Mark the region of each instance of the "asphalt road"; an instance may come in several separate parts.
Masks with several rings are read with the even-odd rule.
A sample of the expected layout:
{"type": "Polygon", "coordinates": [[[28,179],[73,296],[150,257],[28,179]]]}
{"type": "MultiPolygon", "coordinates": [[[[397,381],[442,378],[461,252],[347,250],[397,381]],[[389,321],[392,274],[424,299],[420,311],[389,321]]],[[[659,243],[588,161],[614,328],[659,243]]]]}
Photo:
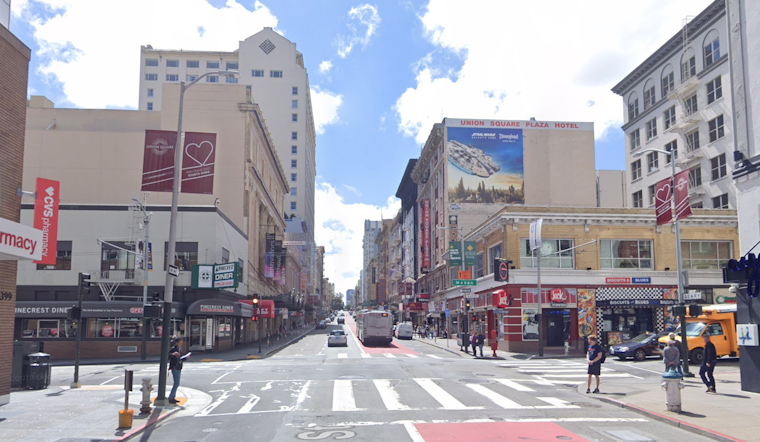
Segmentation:
{"type": "MultiPolygon", "coordinates": [[[[343,327],[351,333],[354,322],[349,318],[345,326],[332,324],[325,330],[316,330],[268,359],[233,362],[192,362],[185,365],[181,386],[207,392],[206,403],[179,417],[171,418],[132,440],[154,441],[273,441],[328,440],[416,442],[429,441],[546,440],[597,441],[646,440],[669,441],[702,441],[706,439],[626,410],[603,403],[577,391],[586,378],[584,361],[579,359],[545,360],[508,360],[474,359],[471,355],[453,354],[419,341],[395,341],[388,347],[364,347],[350,333],[347,347],[327,347],[327,335],[333,327],[343,327]]],[[[631,382],[656,382],[662,372],[662,362],[657,359],[640,362],[621,362],[609,357],[603,367],[603,379],[631,382]]],[[[123,366],[87,366],[82,376],[83,382],[93,384],[120,383],[123,366]]],[[[158,373],[155,366],[135,366],[135,379],[158,373]]],[[[719,368],[731,369],[730,361],[719,368]]]]}

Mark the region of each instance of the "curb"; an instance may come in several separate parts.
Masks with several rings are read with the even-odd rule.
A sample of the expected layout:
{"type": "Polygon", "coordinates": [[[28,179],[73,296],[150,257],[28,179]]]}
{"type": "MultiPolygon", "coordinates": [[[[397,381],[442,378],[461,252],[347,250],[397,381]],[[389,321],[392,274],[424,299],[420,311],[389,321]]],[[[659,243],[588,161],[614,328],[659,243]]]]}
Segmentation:
{"type": "Polygon", "coordinates": [[[454,350],[448,349],[450,348],[441,347],[433,343],[431,343],[421,339],[418,339],[415,341],[424,343],[428,345],[448,352],[456,355],[460,357],[465,357],[459,353],[461,353],[461,352],[454,350]]]}
{"type": "Polygon", "coordinates": [[[724,442],[743,442],[742,440],[701,427],[640,407],[610,398],[595,396],[590,396],[602,402],[630,410],[649,417],[655,420],[690,432],[696,434],[716,440],[724,442]]]}
{"type": "Polygon", "coordinates": [[[228,361],[256,360],[264,359],[275,354],[281,350],[298,341],[309,334],[312,331],[316,328],[312,328],[301,335],[292,339],[292,340],[285,343],[280,346],[280,347],[263,352],[261,355],[257,354],[250,354],[242,358],[230,359],[228,361]]]}
{"type": "Polygon", "coordinates": [[[152,426],[161,421],[180,411],[178,407],[177,409],[164,413],[163,412],[157,417],[149,419],[148,421],[139,427],[133,429],[114,441],[118,442],[125,441],[141,433],[151,426],[152,426]]]}

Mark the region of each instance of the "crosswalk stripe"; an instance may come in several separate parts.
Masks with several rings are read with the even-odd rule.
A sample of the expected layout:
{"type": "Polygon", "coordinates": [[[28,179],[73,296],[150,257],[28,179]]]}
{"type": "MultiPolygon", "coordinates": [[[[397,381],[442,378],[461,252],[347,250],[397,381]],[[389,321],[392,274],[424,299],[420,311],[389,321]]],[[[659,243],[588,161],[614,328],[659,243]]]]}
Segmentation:
{"type": "Polygon", "coordinates": [[[346,358],[348,357],[347,353],[339,353],[338,356],[338,358],[346,358]]]}
{"type": "Polygon", "coordinates": [[[333,397],[333,411],[353,411],[357,410],[353,391],[352,382],[351,380],[334,380],[333,397]]]}
{"type": "Polygon", "coordinates": [[[408,354],[407,356],[410,358],[418,358],[418,356],[413,354],[408,354]]]}
{"type": "Polygon", "coordinates": [[[394,354],[390,353],[384,353],[385,357],[392,358],[396,358],[396,356],[394,354]]]}
{"type": "Polygon", "coordinates": [[[467,407],[442,388],[431,379],[425,378],[415,378],[414,381],[419,385],[443,407],[441,408],[448,409],[461,410],[471,408],[478,408],[476,407],[467,407]]]}
{"type": "Polygon", "coordinates": [[[514,389],[518,391],[529,392],[534,392],[535,390],[526,386],[510,380],[504,379],[496,379],[494,380],[504,385],[514,389]]]}
{"type": "MultiPolygon", "coordinates": [[[[547,374],[545,375],[540,375],[541,377],[546,378],[576,378],[580,377],[582,378],[587,376],[587,374],[571,374],[557,375],[547,374]]],[[[604,375],[605,378],[614,377],[632,377],[634,376],[627,373],[608,373],[604,375]]]]}
{"type": "Polygon", "coordinates": [[[484,396],[493,402],[497,405],[505,409],[521,409],[526,408],[507,398],[487,388],[482,385],[476,384],[466,384],[467,387],[480,394],[484,396]]]}
{"type": "Polygon", "coordinates": [[[549,404],[555,408],[579,408],[578,406],[572,405],[565,401],[558,398],[552,397],[536,397],[536,399],[540,400],[549,404]]]}
{"type": "Polygon", "coordinates": [[[438,359],[444,359],[440,357],[435,355],[429,355],[431,354],[427,355],[428,357],[438,359]]]}
{"type": "Polygon", "coordinates": [[[364,358],[371,358],[371,355],[367,353],[361,353],[361,357],[364,358]]]}
{"type": "Polygon", "coordinates": [[[410,408],[400,402],[400,398],[398,394],[392,386],[390,380],[384,379],[375,379],[373,382],[385,406],[389,410],[409,410],[410,408]]]}

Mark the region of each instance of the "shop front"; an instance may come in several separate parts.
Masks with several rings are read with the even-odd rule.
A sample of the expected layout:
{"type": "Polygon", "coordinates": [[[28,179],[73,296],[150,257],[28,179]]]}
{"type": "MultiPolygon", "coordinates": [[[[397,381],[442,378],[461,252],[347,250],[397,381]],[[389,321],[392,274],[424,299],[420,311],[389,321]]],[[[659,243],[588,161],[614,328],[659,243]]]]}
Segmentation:
{"type": "Polygon", "coordinates": [[[246,335],[246,318],[251,318],[253,310],[250,306],[237,302],[218,299],[207,299],[196,301],[188,306],[186,313],[188,330],[187,337],[189,350],[196,352],[209,352],[226,350],[246,339],[240,339],[246,335]]]}
{"type": "Polygon", "coordinates": [[[609,346],[625,342],[644,332],[659,332],[675,329],[675,317],[671,314],[670,307],[677,304],[677,292],[675,288],[629,286],[625,287],[608,287],[599,287],[595,290],[597,321],[603,338],[602,343],[609,346]]]}
{"type": "Polygon", "coordinates": [[[537,318],[539,297],[537,288],[524,287],[520,289],[521,307],[521,317],[522,341],[538,343],[539,335],[538,331],[539,325],[538,320],[542,321],[540,325],[544,331],[543,338],[545,347],[564,347],[566,341],[575,346],[578,341],[578,306],[577,302],[578,288],[549,287],[541,289],[541,302],[542,316],[537,318]]]}

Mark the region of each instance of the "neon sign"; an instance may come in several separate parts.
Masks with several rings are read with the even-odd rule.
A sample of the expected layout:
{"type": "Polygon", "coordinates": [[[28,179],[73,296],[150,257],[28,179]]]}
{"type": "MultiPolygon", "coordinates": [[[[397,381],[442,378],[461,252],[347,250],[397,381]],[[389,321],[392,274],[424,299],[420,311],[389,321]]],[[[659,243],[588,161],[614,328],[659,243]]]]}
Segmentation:
{"type": "Polygon", "coordinates": [[[752,298],[756,298],[760,293],[760,262],[755,255],[750,253],[738,260],[730,260],[723,272],[723,277],[724,283],[732,283],[747,284],[747,293],[752,298]]]}

